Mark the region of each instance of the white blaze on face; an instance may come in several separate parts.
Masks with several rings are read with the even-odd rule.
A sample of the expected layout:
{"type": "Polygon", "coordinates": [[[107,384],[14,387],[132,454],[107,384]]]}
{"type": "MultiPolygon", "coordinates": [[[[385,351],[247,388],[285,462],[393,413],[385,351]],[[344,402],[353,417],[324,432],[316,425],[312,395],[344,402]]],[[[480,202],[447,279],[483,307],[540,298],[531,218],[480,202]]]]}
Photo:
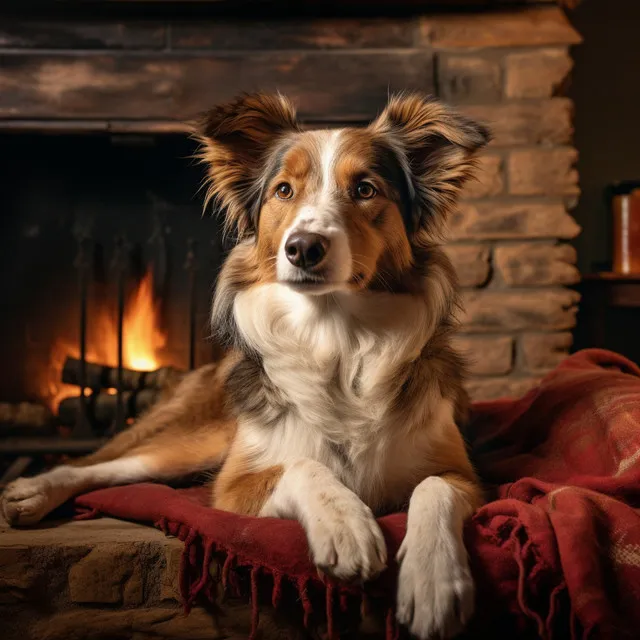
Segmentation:
{"type": "Polygon", "coordinates": [[[339,209],[339,197],[335,173],[336,161],[342,130],[310,132],[315,138],[318,151],[314,170],[321,173],[320,180],[313,180],[320,185],[318,190],[309,194],[301,205],[293,222],[283,235],[277,258],[277,274],[279,280],[291,283],[301,280],[304,275],[301,270],[290,263],[285,252],[285,245],[291,235],[298,232],[307,232],[319,234],[327,239],[329,244],[322,275],[326,285],[317,288],[314,293],[323,293],[341,288],[351,277],[351,254],[347,233],[339,209]]]}

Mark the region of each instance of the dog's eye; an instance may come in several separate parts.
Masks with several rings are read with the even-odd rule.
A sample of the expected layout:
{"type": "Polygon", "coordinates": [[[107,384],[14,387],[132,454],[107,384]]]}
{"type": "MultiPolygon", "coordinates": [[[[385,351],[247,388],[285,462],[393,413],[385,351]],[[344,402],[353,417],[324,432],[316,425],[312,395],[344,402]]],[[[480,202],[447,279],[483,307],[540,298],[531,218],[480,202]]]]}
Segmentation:
{"type": "Polygon", "coordinates": [[[283,182],[278,185],[276,189],[276,195],[279,199],[286,200],[290,199],[293,195],[293,190],[290,184],[283,182]]]}
{"type": "Polygon", "coordinates": [[[361,182],[357,184],[356,190],[357,196],[361,199],[369,199],[373,198],[376,194],[376,189],[368,182],[361,182]]]}

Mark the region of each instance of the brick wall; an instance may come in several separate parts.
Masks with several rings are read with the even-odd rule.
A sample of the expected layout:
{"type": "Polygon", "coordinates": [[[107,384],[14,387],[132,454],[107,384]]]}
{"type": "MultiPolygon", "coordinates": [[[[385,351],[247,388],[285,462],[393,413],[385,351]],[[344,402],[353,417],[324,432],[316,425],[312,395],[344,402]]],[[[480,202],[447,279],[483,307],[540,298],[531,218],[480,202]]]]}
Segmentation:
{"type": "Polygon", "coordinates": [[[486,14],[468,22],[456,15],[427,24],[435,52],[439,93],[443,98],[460,105],[465,112],[490,124],[495,138],[481,162],[479,181],[468,188],[461,207],[451,223],[451,241],[447,249],[456,266],[464,289],[464,333],[458,340],[459,346],[472,360],[470,390],[475,399],[522,394],[566,355],[573,341],[570,331],[575,323],[578,294],[567,286],[579,282],[575,250],[567,242],[581,231],[569,213],[579,193],[574,165],[577,155],[572,145],[572,102],[562,95],[572,64],[568,47],[580,39],[559,13],[535,10],[510,16],[486,14]],[[535,19],[544,15],[542,27],[535,19]]]}
{"type": "Polygon", "coordinates": [[[386,100],[388,89],[419,89],[436,94],[491,126],[495,138],[481,161],[480,179],[468,187],[461,207],[452,220],[449,253],[457,267],[464,290],[464,332],[457,342],[473,359],[470,389],[476,399],[523,393],[560,360],[570,348],[578,295],[569,287],[579,281],[574,250],[567,242],[580,232],[570,213],[579,193],[572,136],[572,102],[562,95],[572,65],[569,47],[581,40],[558,6],[548,5],[506,8],[499,12],[463,12],[398,18],[238,21],[231,19],[172,20],[147,17],[133,21],[83,19],[39,22],[31,17],[2,22],[0,34],[0,130],[112,131],[157,133],[183,131],[183,121],[211,104],[228,99],[240,90],[280,89],[298,101],[302,116],[316,124],[357,124],[374,116],[386,100]]]}

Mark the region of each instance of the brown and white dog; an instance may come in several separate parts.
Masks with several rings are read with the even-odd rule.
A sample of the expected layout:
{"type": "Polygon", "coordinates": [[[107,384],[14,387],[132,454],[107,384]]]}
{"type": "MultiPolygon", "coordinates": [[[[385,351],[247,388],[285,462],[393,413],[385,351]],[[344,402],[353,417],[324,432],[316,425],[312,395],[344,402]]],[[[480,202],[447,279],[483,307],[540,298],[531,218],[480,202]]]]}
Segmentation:
{"type": "Polygon", "coordinates": [[[198,471],[220,468],[212,487],[212,506],[238,513],[296,519],[305,527],[314,563],[339,579],[370,579],[386,566],[386,546],[373,514],[408,507],[408,529],[399,554],[398,620],[421,638],[455,635],[473,611],[474,589],[462,536],[463,521],[481,504],[481,492],[458,427],[464,420],[468,400],[463,387],[464,364],[450,344],[458,301],[454,269],[438,244],[442,228],[474,166],[475,153],[488,142],[488,131],[439,103],[415,94],[396,96],[368,128],[307,131],[300,129],[292,106],[283,96],[256,94],[209,111],[197,129],[209,175],[209,198],[224,210],[226,224],[239,235],[220,276],[212,310],[212,326],[228,340],[231,349],[223,361],[191,373],[140,421],[91,456],[33,478],[19,479],[6,489],[1,503],[6,518],[14,525],[30,525],[75,494],[99,487],[149,480],[167,480],[198,471]]]}

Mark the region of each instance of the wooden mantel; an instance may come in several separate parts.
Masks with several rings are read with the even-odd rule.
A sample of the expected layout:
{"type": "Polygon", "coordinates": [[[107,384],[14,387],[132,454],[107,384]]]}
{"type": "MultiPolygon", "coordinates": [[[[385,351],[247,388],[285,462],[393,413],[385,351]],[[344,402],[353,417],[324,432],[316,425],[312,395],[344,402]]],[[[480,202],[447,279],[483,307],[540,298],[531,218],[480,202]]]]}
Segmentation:
{"type": "Polygon", "coordinates": [[[376,115],[391,91],[413,89],[442,95],[434,70],[440,57],[445,59],[450,49],[567,45],[580,40],[560,8],[552,6],[533,6],[493,13],[467,11],[429,15],[406,15],[389,18],[295,18],[261,19],[215,18],[192,20],[143,17],[122,20],[113,11],[99,18],[53,18],[40,21],[33,17],[8,17],[0,20],[0,130],[78,132],[184,132],[185,122],[215,103],[229,99],[242,90],[279,90],[295,98],[302,118],[310,122],[362,122],[376,115]]]}

